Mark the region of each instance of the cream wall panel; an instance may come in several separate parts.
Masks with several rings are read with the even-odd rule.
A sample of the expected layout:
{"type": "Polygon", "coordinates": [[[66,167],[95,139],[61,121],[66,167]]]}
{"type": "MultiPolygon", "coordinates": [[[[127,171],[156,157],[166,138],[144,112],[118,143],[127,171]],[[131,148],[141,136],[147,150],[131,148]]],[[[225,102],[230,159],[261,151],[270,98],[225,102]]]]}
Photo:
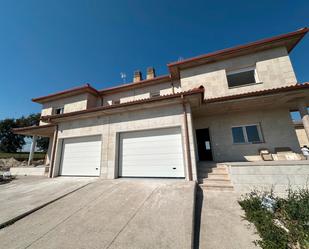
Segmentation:
{"type": "MultiPolygon", "coordinates": [[[[148,109],[117,114],[77,120],[60,123],[58,135],[59,141],[64,138],[97,135],[101,135],[102,139],[101,170],[101,177],[109,179],[117,178],[118,174],[118,150],[119,132],[137,131],[173,127],[180,127],[183,141],[184,129],[183,122],[184,122],[182,105],[177,104],[164,107],[148,109]]],[[[191,161],[193,168],[195,165],[194,148],[194,144],[190,141],[190,150],[192,155],[191,161]]],[[[58,153],[57,157],[58,169],[59,167],[59,161],[60,153],[58,153]]],[[[195,169],[193,169],[194,179],[196,178],[195,169]]],[[[189,133],[190,139],[192,141],[192,132],[189,133]]],[[[183,142],[183,147],[184,155],[186,152],[183,142]]],[[[55,171],[57,176],[58,170],[56,167],[55,171]]],[[[61,146],[57,146],[59,147],[58,151],[61,150],[61,146]]],[[[185,165],[187,169],[186,159],[185,161],[185,165]]]]}
{"type": "MultiPolygon", "coordinates": [[[[173,92],[171,82],[165,82],[167,83],[162,83],[149,86],[141,87],[137,88],[133,90],[124,91],[112,94],[106,95],[103,96],[103,101],[104,105],[108,105],[111,104],[111,101],[118,100],[122,103],[149,98],[150,96],[150,92],[155,92],[159,91],[161,95],[165,95],[174,93],[173,92]]],[[[175,82],[174,85],[174,91],[179,93],[180,89],[180,82],[175,82]]]]}
{"type": "Polygon", "coordinates": [[[261,148],[267,148],[274,154],[274,147],[290,147],[295,152],[301,152],[292,121],[288,110],[284,109],[270,109],[268,110],[257,110],[257,111],[233,113],[222,115],[210,116],[198,118],[193,121],[196,129],[209,128],[212,145],[214,160],[221,161],[235,161],[256,160],[256,156],[260,153],[257,151],[261,148]],[[256,144],[233,144],[231,127],[251,124],[255,124],[260,123],[265,142],[256,144]]]}
{"type": "Polygon", "coordinates": [[[293,68],[286,50],[284,47],[282,47],[273,49],[247,55],[207,64],[200,66],[183,70],[180,73],[182,90],[188,90],[203,85],[205,88],[205,98],[211,98],[237,94],[254,91],[279,87],[289,85],[296,84],[297,81],[294,72],[293,68]],[[233,88],[229,89],[226,77],[226,70],[233,70],[247,67],[256,65],[256,68],[261,84],[257,84],[233,88]]]}

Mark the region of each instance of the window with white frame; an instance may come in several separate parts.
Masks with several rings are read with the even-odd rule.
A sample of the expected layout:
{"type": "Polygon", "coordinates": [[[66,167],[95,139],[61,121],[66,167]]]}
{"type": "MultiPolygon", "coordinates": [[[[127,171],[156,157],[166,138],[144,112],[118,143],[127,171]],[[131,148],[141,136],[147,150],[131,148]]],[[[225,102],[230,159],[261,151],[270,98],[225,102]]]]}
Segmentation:
{"type": "Polygon", "coordinates": [[[252,125],[248,125],[238,126],[232,127],[232,132],[233,142],[234,144],[253,143],[259,143],[263,142],[263,139],[260,126],[259,124],[250,124],[252,125]]]}
{"type": "Polygon", "coordinates": [[[230,88],[233,87],[241,86],[250,84],[259,83],[259,81],[256,69],[255,67],[249,67],[247,68],[240,69],[238,70],[228,71],[226,75],[227,79],[228,85],[230,88]]]}
{"type": "Polygon", "coordinates": [[[58,108],[54,108],[54,114],[57,115],[65,113],[64,112],[64,107],[56,107],[58,108]]]}

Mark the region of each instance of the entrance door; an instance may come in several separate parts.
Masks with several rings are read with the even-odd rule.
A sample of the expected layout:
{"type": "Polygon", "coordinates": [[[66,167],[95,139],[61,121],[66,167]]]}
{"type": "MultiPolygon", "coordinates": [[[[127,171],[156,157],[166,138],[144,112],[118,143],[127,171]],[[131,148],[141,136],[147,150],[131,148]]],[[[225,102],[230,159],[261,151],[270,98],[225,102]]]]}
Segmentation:
{"type": "Polygon", "coordinates": [[[199,160],[202,161],[211,161],[213,160],[211,146],[209,131],[208,127],[204,129],[200,129],[196,130],[197,143],[198,147],[198,152],[199,160]]]}

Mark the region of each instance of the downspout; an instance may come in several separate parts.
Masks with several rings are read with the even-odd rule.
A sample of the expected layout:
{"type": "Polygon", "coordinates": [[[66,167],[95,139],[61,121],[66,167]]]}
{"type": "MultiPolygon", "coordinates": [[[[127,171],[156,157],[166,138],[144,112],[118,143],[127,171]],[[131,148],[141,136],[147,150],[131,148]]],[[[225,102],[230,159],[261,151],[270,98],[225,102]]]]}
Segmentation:
{"type": "Polygon", "coordinates": [[[182,100],[183,112],[184,122],[185,138],[186,152],[188,164],[188,180],[191,181],[192,181],[192,169],[191,154],[189,140],[189,133],[188,128],[187,113],[184,98],[184,97],[185,96],[181,95],[182,100]]]}
{"type": "Polygon", "coordinates": [[[50,167],[49,178],[52,178],[53,174],[54,167],[55,161],[55,155],[57,142],[58,136],[58,125],[56,125],[53,138],[52,150],[52,154],[50,163],[50,167]]]}
{"type": "Polygon", "coordinates": [[[171,83],[172,89],[172,94],[175,94],[174,83],[174,82],[171,83]]]}

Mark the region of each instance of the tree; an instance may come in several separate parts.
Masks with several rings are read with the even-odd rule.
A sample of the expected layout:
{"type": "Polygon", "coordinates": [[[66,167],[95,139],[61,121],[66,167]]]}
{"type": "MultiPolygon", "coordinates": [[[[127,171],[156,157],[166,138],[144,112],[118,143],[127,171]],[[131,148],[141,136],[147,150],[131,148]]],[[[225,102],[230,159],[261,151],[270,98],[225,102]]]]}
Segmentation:
{"type": "MultiPolygon", "coordinates": [[[[22,116],[22,117],[16,120],[18,126],[21,127],[37,125],[39,125],[40,121],[40,113],[36,113],[38,114],[30,114],[30,115],[26,117],[22,116]]],[[[38,137],[37,142],[37,146],[41,151],[46,152],[48,148],[49,142],[49,138],[45,137],[38,137]]]]}
{"type": "Polygon", "coordinates": [[[47,152],[49,144],[49,138],[47,137],[39,137],[37,140],[37,146],[41,151],[46,152],[47,152]]]}
{"type": "Polygon", "coordinates": [[[0,121],[0,151],[7,152],[11,153],[16,152],[22,148],[25,143],[24,138],[24,136],[15,134],[12,131],[13,128],[17,128],[18,127],[15,119],[7,119],[0,121]]]}
{"type": "MultiPolygon", "coordinates": [[[[7,119],[0,121],[0,151],[13,153],[18,151],[22,149],[23,145],[25,145],[25,141],[24,140],[25,136],[16,134],[15,135],[12,131],[13,128],[25,127],[28,126],[39,125],[40,119],[40,115],[39,113],[37,114],[31,114],[27,117],[23,116],[21,118],[15,119],[7,119]]],[[[39,137],[37,140],[37,146],[40,150],[45,152],[47,151],[49,142],[49,138],[43,137],[39,137]]]]}

